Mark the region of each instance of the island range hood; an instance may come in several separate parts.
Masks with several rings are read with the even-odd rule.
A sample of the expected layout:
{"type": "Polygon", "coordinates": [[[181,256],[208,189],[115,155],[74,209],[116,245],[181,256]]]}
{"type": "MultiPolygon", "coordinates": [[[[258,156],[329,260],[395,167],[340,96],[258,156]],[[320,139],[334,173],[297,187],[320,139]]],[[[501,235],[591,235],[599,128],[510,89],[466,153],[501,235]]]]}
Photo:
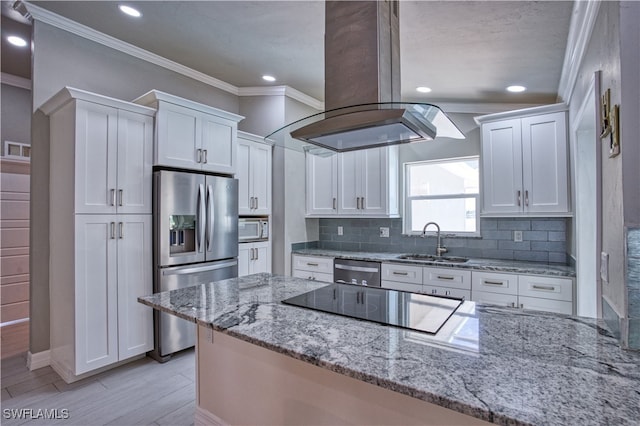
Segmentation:
{"type": "Polygon", "coordinates": [[[451,120],[435,105],[420,103],[400,103],[400,68],[398,0],[382,0],[378,1],[325,1],[325,111],[302,121],[314,121],[290,132],[291,137],[337,152],[343,152],[434,139],[437,135],[464,140],[464,136],[451,120]]]}

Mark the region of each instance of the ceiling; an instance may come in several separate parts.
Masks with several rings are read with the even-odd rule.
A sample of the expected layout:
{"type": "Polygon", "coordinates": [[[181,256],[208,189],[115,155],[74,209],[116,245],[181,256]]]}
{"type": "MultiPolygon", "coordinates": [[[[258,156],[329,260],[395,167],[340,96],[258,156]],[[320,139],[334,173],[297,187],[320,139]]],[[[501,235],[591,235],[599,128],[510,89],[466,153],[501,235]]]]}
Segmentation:
{"type": "MultiPolygon", "coordinates": [[[[573,4],[567,1],[404,1],[400,2],[401,70],[402,97],[403,101],[472,103],[479,102],[533,104],[552,103],[556,101],[573,4]],[[516,94],[504,92],[505,86],[520,84],[528,88],[527,92],[516,94]],[[422,94],[415,91],[416,86],[427,86],[433,89],[432,93],[422,94]]],[[[117,9],[118,2],[96,1],[32,1],[38,6],[238,87],[287,85],[319,100],[324,99],[324,3],[319,1],[126,1],[143,13],[141,18],[129,18],[117,9]],[[260,78],[264,73],[274,75],[278,80],[267,84],[260,78]]],[[[5,45],[6,20],[3,16],[2,27],[3,39],[2,54],[11,53],[5,45]]],[[[3,1],[3,15],[11,2],[3,1]]]]}

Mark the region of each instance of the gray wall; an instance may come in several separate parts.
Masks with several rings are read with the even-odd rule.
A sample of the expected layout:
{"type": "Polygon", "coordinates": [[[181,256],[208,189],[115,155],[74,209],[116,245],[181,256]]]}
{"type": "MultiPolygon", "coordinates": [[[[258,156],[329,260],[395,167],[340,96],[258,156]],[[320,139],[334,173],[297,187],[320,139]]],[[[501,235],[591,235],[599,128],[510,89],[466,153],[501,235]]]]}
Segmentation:
{"type": "MultiPolygon", "coordinates": [[[[239,102],[237,96],[109,48],[36,21],[33,26],[33,105],[35,109],[66,85],[125,100],[131,100],[152,89],[157,89],[235,113],[239,113],[239,102]]],[[[31,182],[31,217],[30,248],[31,291],[30,352],[35,353],[49,349],[49,290],[48,281],[49,243],[49,138],[48,117],[35,110],[31,125],[32,147],[31,182]]]]}
{"type": "MultiPolygon", "coordinates": [[[[274,240],[274,271],[278,273],[289,274],[291,270],[291,243],[314,240],[318,238],[318,220],[305,220],[305,181],[306,177],[305,168],[306,164],[301,142],[291,138],[285,130],[285,148],[278,151],[279,155],[278,169],[274,168],[274,173],[282,173],[282,179],[279,187],[274,187],[273,195],[278,194],[283,211],[280,220],[284,221],[283,233],[275,236],[279,239],[274,240]]],[[[318,112],[314,108],[287,97],[285,111],[285,123],[290,123],[318,112]]]]}
{"type": "Polygon", "coordinates": [[[601,2],[595,26],[578,77],[570,104],[570,123],[574,122],[578,109],[588,95],[587,91],[594,72],[601,70],[601,90],[611,89],[611,104],[621,104],[621,154],[615,158],[608,158],[608,147],[606,143],[602,143],[602,215],[603,219],[602,240],[602,250],[609,254],[609,280],[602,285],[602,308],[603,316],[614,331],[619,334],[624,345],[630,335],[636,335],[635,347],[639,349],[640,319],[629,322],[630,308],[632,298],[637,296],[630,284],[636,281],[635,272],[630,266],[638,251],[628,252],[637,233],[635,229],[640,225],[640,167],[640,141],[640,127],[638,118],[640,114],[640,67],[638,63],[640,55],[638,21],[640,14],[640,4],[636,2],[601,2]]]}
{"type": "Polygon", "coordinates": [[[266,137],[268,135],[275,131],[284,125],[285,103],[285,97],[280,95],[274,96],[248,96],[239,98],[239,113],[247,118],[240,122],[238,128],[243,131],[266,137]]]}
{"type": "Polygon", "coordinates": [[[0,155],[4,155],[4,141],[10,141],[30,144],[31,138],[31,91],[27,89],[12,86],[2,83],[0,96],[1,102],[1,122],[0,127],[1,131],[0,150],[0,155]]]}

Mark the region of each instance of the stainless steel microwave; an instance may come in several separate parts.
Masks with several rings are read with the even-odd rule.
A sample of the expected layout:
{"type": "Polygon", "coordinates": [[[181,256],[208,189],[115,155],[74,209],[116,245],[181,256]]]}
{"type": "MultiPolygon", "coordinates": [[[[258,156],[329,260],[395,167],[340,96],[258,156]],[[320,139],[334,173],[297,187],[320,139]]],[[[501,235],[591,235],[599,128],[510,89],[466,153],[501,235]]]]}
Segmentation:
{"type": "Polygon", "coordinates": [[[244,218],[239,218],[238,235],[239,242],[267,241],[269,237],[269,220],[265,217],[260,217],[244,218]]]}

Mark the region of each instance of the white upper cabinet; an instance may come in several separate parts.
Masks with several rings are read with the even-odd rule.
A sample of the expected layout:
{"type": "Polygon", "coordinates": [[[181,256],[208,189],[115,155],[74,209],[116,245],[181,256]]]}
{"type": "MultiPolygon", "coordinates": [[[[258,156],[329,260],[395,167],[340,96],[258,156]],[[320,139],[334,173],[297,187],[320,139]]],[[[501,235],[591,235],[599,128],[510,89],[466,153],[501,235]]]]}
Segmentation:
{"type": "Polygon", "coordinates": [[[331,216],[337,214],[338,188],[337,182],[338,174],[338,154],[327,156],[314,155],[306,153],[306,169],[307,173],[306,188],[307,216],[331,216]]]}
{"type": "Polygon", "coordinates": [[[482,125],[482,214],[486,216],[549,215],[569,215],[566,113],[565,104],[554,105],[477,117],[476,121],[482,125]]]}
{"type": "Polygon", "coordinates": [[[398,172],[398,149],[394,146],[339,153],[329,157],[318,157],[307,153],[307,215],[319,217],[330,216],[353,217],[359,216],[382,217],[396,217],[398,213],[398,190],[397,186],[398,172]]]}
{"type": "Polygon", "coordinates": [[[243,132],[238,132],[238,143],[237,150],[238,164],[236,177],[239,182],[239,215],[267,215],[271,213],[272,162],[272,146],[264,141],[262,137],[243,132]]]}
{"type": "Polygon", "coordinates": [[[157,109],[156,122],[156,135],[154,155],[154,165],[158,165],[226,174],[236,174],[236,152],[237,124],[243,117],[225,111],[154,90],[133,101],[143,105],[151,106],[157,109]]]}
{"type": "Polygon", "coordinates": [[[56,162],[56,167],[71,168],[50,174],[52,185],[63,187],[73,196],[73,212],[79,214],[152,214],[152,187],[153,109],[70,88],[66,88],[40,108],[51,116],[50,123],[52,156],[56,162]]]}

